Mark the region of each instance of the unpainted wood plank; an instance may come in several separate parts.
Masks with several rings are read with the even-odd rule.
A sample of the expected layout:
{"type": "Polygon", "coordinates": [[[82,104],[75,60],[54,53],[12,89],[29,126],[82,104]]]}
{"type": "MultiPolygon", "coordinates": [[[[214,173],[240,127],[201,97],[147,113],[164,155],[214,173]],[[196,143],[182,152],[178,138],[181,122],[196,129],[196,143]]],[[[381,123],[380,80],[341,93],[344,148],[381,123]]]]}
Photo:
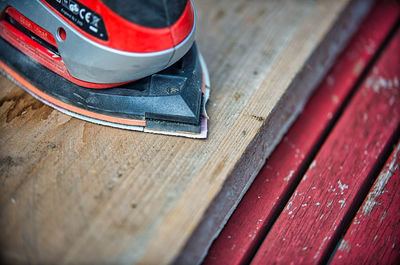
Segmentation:
{"type": "Polygon", "coordinates": [[[400,215],[400,144],[398,144],[385,166],[376,180],[367,197],[351,224],[340,244],[330,264],[400,264],[400,229],[399,225],[400,215]]]}
{"type": "MultiPolygon", "coordinates": [[[[369,4],[364,4],[344,21],[350,25],[339,29],[323,51],[317,49],[333,26],[340,13],[348,7],[349,0],[329,1],[255,1],[233,0],[215,1],[205,0],[196,2],[199,23],[197,40],[209,67],[213,89],[208,108],[210,119],[209,139],[201,141],[133,132],[95,125],[69,117],[40,104],[4,78],[0,78],[0,152],[1,156],[0,227],[6,228],[0,233],[1,254],[11,262],[61,264],[71,263],[122,264],[162,264],[172,262],[202,219],[206,210],[232,174],[241,175],[244,184],[234,183],[229,189],[235,200],[223,200],[224,208],[220,212],[222,220],[230,212],[239,196],[243,192],[279,139],[301,108],[316,82],[321,78],[369,4]],[[250,152],[253,143],[268,137],[263,147],[250,152]],[[289,86],[302,73],[303,87],[289,86]],[[310,58],[316,58],[309,68],[304,66],[310,58]],[[271,120],[280,122],[268,124],[271,120]]],[[[208,245],[212,238],[208,235],[203,236],[208,245]]],[[[220,220],[213,225],[222,225],[220,220]]]]}
{"type": "Polygon", "coordinates": [[[344,230],[362,200],[361,196],[367,191],[379,162],[392,143],[392,137],[397,136],[400,120],[400,91],[398,82],[400,70],[400,32],[398,32],[359,89],[340,118],[308,169],[292,196],[260,247],[251,264],[288,264],[292,262],[299,264],[317,264],[326,262],[344,230]]]}
{"type": "Polygon", "coordinates": [[[310,100],[302,113],[285,136],[283,140],[274,151],[252,184],[219,236],[213,244],[202,264],[247,264],[264,238],[279,212],[288,198],[289,193],[295,183],[302,177],[301,173],[325,131],[339,110],[355,84],[394,25],[400,13],[400,6],[394,2],[380,1],[371,11],[356,34],[352,39],[345,51],[338,59],[333,67],[310,100]]]}

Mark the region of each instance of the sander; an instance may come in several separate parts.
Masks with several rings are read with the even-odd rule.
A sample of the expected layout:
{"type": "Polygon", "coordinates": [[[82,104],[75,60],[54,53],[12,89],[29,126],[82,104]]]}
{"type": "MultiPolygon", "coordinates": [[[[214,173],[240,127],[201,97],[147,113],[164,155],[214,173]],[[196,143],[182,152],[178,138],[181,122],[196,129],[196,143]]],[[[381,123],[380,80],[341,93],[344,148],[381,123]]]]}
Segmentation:
{"type": "Polygon", "coordinates": [[[196,138],[205,138],[207,134],[207,116],[205,110],[205,105],[209,95],[209,79],[206,65],[196,46],[194,39],[196,24],[194,4],[189,0],[28,0],[0,0],[0,67],[7,76],[39,100],[69,115],[88,121],[104,125],[147,132],[185,136],[196,138]]]}

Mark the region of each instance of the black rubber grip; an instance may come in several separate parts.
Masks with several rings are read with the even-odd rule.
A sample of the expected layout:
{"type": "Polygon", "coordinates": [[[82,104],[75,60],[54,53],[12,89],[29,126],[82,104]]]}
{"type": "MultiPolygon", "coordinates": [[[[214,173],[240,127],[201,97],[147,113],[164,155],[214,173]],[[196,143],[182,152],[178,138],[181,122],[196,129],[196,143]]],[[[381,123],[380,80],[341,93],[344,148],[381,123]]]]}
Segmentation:
{"type": "Polygon", "coordinates": [[[189,0],[102,0],[105,5],[122,17],[134,23],[144,26],[154,28],[159,28],[168,27],[174,24],[181,16],[189,0]]]}

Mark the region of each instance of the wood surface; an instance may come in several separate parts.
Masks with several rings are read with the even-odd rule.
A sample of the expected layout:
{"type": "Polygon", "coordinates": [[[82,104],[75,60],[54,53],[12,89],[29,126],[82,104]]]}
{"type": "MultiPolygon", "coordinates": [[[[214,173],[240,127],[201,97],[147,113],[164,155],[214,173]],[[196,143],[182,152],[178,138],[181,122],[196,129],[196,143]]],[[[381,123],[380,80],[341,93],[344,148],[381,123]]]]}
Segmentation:
{"type": "Polygon", "coordinates": [[[400,260],[400,193],[400,144],[398,144],[374,184],[363,204],[351,224],[340,244],[330,264],[399,264],[400,260]]]}
{"type": "Polygon", "coordinates": [[[381,166],[380,161],[385,161],[394,141],[398,141],[400,120],[400,85],[398,80],[400,71],[400,30],[392,39],[388,46],[361,85],[313,160],[293,194],[261,245],[256,254],[251,264],[289,264],[293,261],[297,264],[321,264],[327,262],[331,254],[372,184],[373,180],[381,166]]]}
{"type": "Polygon", "coordinates": [[[213,90],[208,106],[210,121],[209,139],[203,141],[140,133],[105,127],[85,122],[69,117],[41,104],[4,77],[0,78],[0,203],[0,243],[1,255],[5,263],[22,264],[163,264],[172,262],[186,244],[185,250],[176,263],[197,263],[242,195],[288,127],[300,111],[310,93],[326,72],[368,9],[370,1],[356,1],[349,5],[349,0],[329,1],[266,1],[226,0],[222,1],[200,0],[196,2],[198,12],[198,44],[208,64],[213,90]],[[206,228],[207,233],[197,235],[206,228]]]}
{"type": "Polygon", "coordinates": [[[297,184],[301,179],[307,166],[311,161],[324,136],[334,122],[343,106],[355,88],[355,85],[372,60],[393,27],[400,14],[400,5],[392,1],[380,1],[372,10],[346,48],[309,101],[301,114],[272,154],[254,181],[220,234],[211,247],[203,263],[208,265],[215,264],[248,264],[270,228],[285,205],[297,184]]]}

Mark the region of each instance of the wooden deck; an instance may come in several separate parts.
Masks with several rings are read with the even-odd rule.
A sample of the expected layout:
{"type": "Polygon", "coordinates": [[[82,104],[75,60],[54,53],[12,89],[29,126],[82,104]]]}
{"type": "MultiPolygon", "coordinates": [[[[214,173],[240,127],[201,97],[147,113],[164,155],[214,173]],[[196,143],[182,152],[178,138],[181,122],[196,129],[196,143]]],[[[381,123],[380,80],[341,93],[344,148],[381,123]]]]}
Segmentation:
{"type": "Polygon", "coordinates": [[[363,23],[359,30],[312,97],[302,113],[268,160],[210,250],[203,264],[323,264],[330,260],[334,264],[400,264],[399,212],[400,208],[399,190],[400,126],[400,33],[399,25],[400,3],[386,1],[378,3],[363,23]]]}
{"type": "MultiPolygon", "coordinates": [[[[197,0],[196,4],[198,15],[197,43],[205,58],[211,74],[212,91],[208,107],[210,136],[204,141],[134,132],[100,126],[71,118],[40,103],[3,76],[0,80],[0,217],[0,255],[6,264],[165,264],[169,263],[194,264],[200,262],[211,244],[271,153],[303,108],[308,99],[356,30],[371,6],[371,0],[273,1],[222,0],[197,0]]],[[[360,72],[364,67],[361,62],[355,69],[360,72]]]]}

